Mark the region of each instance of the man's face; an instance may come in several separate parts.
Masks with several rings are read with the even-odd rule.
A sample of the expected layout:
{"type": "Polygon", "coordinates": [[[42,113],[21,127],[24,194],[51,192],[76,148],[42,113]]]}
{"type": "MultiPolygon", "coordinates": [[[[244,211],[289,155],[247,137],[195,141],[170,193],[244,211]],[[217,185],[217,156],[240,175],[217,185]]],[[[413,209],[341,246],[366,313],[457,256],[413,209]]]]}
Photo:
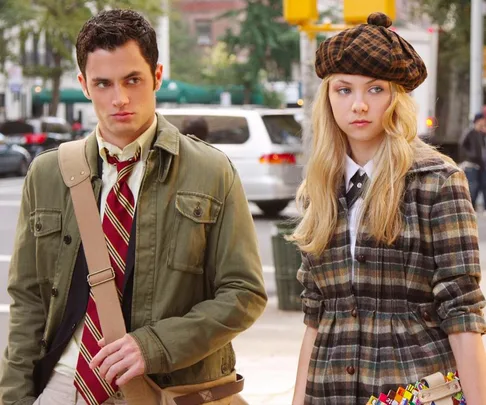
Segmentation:
{"type": "Polygon", "coordinates": [[[486,132],[486,119],[482,118],[475,121],[474,126],[476,130],[476,131],[485,132],[486,132]]]}
{"type": "Polygon", "coordinates": [[[112,51],[98,49],[88,55],[86,67],[86,78],[80,72],[78,79],[86,96],[91,99],[99,122],[100,129],[104,139],[118,146],[123,147],[141,135],[153,122],[156,104],[154,92],[160,88],[162,77],[162,65],[158,64],[155,74],[155,85],[154,81],[154,75],[149,65],[143,57],[136,41],[130,41],[112,51]]]}

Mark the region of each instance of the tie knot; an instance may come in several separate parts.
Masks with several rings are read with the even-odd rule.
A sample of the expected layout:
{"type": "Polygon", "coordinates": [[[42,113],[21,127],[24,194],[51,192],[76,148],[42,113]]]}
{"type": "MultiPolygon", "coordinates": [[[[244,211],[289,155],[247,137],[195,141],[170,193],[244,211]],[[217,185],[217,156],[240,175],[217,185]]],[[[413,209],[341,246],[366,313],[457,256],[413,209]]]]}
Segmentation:
{"type": "Polygon", "coordinates": [[[141,156],[140,149],[139,148],[133,157],[129,159],[124,161],[120,161],[118,157],[115,155],[111,155],[105,147],[105,149],[106,156],[108,164],[114,165],[117,169],[118,173],[125,169],[129,174],[133,168],[136,162],[137,163],[140,159],[140,154],[141,156]]]}

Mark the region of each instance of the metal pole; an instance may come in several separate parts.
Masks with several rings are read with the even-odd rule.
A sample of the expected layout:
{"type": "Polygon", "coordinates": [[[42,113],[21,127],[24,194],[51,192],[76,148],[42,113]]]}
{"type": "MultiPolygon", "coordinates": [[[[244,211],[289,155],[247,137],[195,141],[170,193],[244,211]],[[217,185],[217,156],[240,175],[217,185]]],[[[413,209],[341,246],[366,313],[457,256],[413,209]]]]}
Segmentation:
{"type": "Polygon", "coordinates": [[[163,16],[159,20],[158,38],[159,54],[159,61],[163,66],[163,79],[170,79],[170,40],[169,23],[169,19],[170,7],[169,0],[162,0],[163,16]]]}
{"type": "Polygon", "coordinates": [[[301,31],[300,42],[300,58],[302,85],[302,93],[304,118],[302,124],[303,136],[304,154],[305,162],[307,162],[310,152],[312,144],[312,104],[318,87],[319,81],[316,75],[314,66],[315,62],[315,54],[317,47],[317,42],[315,38],[315,35],[310,37],[307,33],[301,31]]]}
{"type": "Polygon", "coordinates": [[[482,83],[483,77],[483,4],[482,0],[471,0],[471,46],[470,51],[471,55],[470,62],[470,107],[469,118],[472,120],[475,114],[482,110],[483,102],[483,87],[482,83]]]}

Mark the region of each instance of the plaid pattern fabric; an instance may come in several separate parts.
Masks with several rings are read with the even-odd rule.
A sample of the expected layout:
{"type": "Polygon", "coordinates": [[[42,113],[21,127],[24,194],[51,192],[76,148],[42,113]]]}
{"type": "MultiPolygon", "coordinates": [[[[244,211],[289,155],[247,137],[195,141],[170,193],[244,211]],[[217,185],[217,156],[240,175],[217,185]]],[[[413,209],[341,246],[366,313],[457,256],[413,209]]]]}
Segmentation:
{"type": "Polygon", "coordinates": [[[415,162],[407,177],[407,186],[403,202],[404,230],[392,246],[378,245],[367,237],[365,228],[358,234],[355,252],[355,281],[351,283],[351,264],[350,239],[347,220],[348,211],[343,186],[340,192],[338,223],[336,232],[328,248],[320,258],[305,254],[297,277],[304,287],[302,295],[306,324],[319,330],[312,352],[306,390],[306,405],[365,404],[372,394],[390,390],[438,371],[445,372],[457,369],[448,340],[448,333],[469,331],[486,333],[486,323],[481,311],[486,302],[479,288],[480,272],[477,227],[475,213],[471,205],[467,182],[463,172],[438,158],[436,162],[415,162]]]}
{"type": "Polygon", "coordinates": [[[427,72],[424,62],[411,45],[396,33],[388,29],[385,22],[387,17],[379,13],[374,13],[368,20],[369,24],[363,24],[343,31],[322,42],[316,52],[315,68],[318,77],[323,78],[333,73],[350,74],[357,74],[394,82],[402,86],[409,92],[418,87],[427,78],[427,72]]]}

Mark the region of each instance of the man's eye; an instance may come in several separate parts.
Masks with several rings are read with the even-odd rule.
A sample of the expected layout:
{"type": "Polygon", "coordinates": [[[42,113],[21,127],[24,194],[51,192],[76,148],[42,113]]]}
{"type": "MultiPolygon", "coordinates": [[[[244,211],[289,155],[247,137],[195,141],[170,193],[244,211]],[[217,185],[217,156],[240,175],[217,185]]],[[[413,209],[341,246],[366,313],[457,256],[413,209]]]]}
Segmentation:
{"type": "Polygon", "coordinates": [[[140,82],[140,78],[136,77],[132,78],[131,78],[128,80],[129,84],[138,84],[140,82]]]}
{"type": "Polygon", "coordinates": [[[104,88],[108,87],[108,83],[104,82],[98,82],[97,84],[96,82],[96,87],[99,88],[104,88]]]}

